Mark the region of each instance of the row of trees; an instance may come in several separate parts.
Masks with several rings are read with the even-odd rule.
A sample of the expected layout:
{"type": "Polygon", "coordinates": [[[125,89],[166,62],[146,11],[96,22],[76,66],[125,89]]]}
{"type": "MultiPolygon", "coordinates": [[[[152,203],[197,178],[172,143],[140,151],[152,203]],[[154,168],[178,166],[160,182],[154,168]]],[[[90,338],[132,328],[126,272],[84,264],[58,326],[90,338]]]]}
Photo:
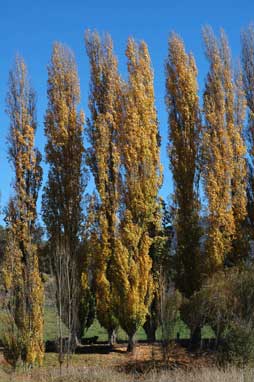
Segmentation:
{"type": "MultiPolygon", "coordinates": [[[[234,71],[227,39],[223,31],[217,40],[210,28],[205,28],[203,34],[209,69],[205,82],[202,108],[199,98],[196,63],[193,55],[186,52],[183,41],[175,34],[170,35],[165,69],[166,79],[166,103],[169,129],[168,150],[174,186],[171,214],[173,230],[169,228],[168,212],[158,194],[162,181],[162,169],[159,158],[161,141],[155,104],[152,67],[147,46],[144,42],[138,43],[129,38],[126,49],[128,80],[120,76],[111,38],[107,35],[102,40],[98,34],[88,31],[85,36],[85,44],[90,66],[89,117],[84,125],[84,113],[79,110],[80,94],[78,74],[73,53],[61,43],[54,44],[51,61],[48,67],[48,104],[45,116],[46,162],[49,167],[48,178],[43,192],[42,211],[48,238],[48,252],[56,282],[56,298],[59,317],[60,353],[63,349],[62,322],[69,328],[68,351],[73,350],[85,327],[90,323],[89,316],[91,290],[95,290],[97,319],[109,334],[109,342],[113,344],[116,330],[120,324],[129,337],[129,350],[133,350],[135,333],[142,324],[150,337],[154,339],[161,307],[161,279],[174,282],[177,289],[188,299],[200,288],[207,277],[226,267],[242,264],[248,259],[253,220],[252,211],[253,179],[252,175],[254,92],[254,30],[251,26],[242,35],[242,63],[234,71]],[[96,190],[89,198],[87,209],[83,208],[88,169],[93,177],[96,190]],[[246,107],[248,107],[248,132],[251,139],[244,140],[243,130],[246,119],[246,107]],[[84,133],[89,143],[84,147],[84,133]]],[[[34,146],[34,137],[36,126],[34,93],[31,87],[23,59],[18,57],[10,76],[7,104],[10,121],[9,157],[15,170],[14,195],[9,204],[7,216],[8,235],[3,265],[3,272],[10,331],[15,334],[11,342],[19,341],[17,353],[27,363],[41,362],[43,357],[43,288],[38,265],[38,228],[36,224],[36,203],[42,177],[41,156],[34,146]]]]}

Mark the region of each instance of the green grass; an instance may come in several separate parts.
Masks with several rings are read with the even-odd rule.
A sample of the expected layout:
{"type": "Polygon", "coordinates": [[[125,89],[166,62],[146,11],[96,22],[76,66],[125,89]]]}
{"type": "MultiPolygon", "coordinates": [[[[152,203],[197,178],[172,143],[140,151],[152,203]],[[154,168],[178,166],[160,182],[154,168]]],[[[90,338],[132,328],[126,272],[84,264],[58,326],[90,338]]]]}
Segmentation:
{"type": "MultiPolygon", "coordinates": [[[[49,340],[53,340],[57,338],[58,336],[58,317],[56,308],[53,306],[47,306],[46,305],[44,315],[45,313],[44,320],[44,337],[45,341],[49,340]]],[[[63,323],[63,335],[66,336],[68,335],[68,331],[65,325],[63,323]]]]}
{"type": "MultiPolygon", "coordinates": [[[[85,334],[85,337],[90,337],[99,336],[98,340],[101,341],[106,341],[108,338],[107,331],[101,326],[97,320],[96,319],[90,328],[89,328],[85,334]]],[[[118,340],[125,341],[126,341],[128,337],[127,336],[125,332],[120,328],[119,328],[117,332],[117,336],[118,340]]],[[[146,336],[143,328],[139,328],[139,329],[136,336],[138,340],[145,340],[146,336]]]]}
{"type": "MultiPolygon", "coordinates": [[[[107,336],[107,331],[101,326],[97,320],[95,320],[91,327],[87,331],[85,334],[85,337],[90,337],[99,336],[98,341],[106,341],[108,337],[107,336]]],[[[174,337],[176,338],[178,332],[180,335],[180,339],[186,339],[190,338],[190,330],[187,326],[183,321],[179,319],[176,325],[174,332],[174,337]]],[[[209,326],[204,326],[202,329],[202,338],[214,338],[214,333],[209,326]]],[[[138,329],[136,336],[137,340],[146,340],[146,335],[144,330],[142,327],[138,329]]],[[[122,340],[126,341],[127,337],[126,333],[119,327],[117,334],[118,340],[122,340]]],[[[161,340],[161,328],[157,328],[156,335],[157,340],[161,340]]]]}
{"type": "MultiPolygon", "coordinates": [[[[56,308],[53,306],[45,306],[44,327],[44,336],[45,340],[53,340],[57,338],[58,334],[58,321],[56,308]]],[[[91,327],[85,332],[85,337],[91,337],[98,336],[98,341],[107,341],[108,337],[107,332],[99,323],[96,319],[91,327]]],[[[190,336],[190,331],[188,327],[179,319],[174,332],[175,338],[178,332],[181,339],[188,339],[190,336]]],[[[205,326],[202,330],[202,338],[213,338],[214,334],[212,330],[209,326],[205,326]]],[[[138,329],[136,336],[136,340],[146,340],[146,335],[144,330],[142,327],[138,329]]],[[[2,338],[5,324],[4,315],[3,311],[0,314],[0,338],[2,338]]],[[[117,334],[117,338],[122,341],[126,341],[127,337],[126,333],[119,327],[117,334]]],[[[158,340],[161,339],[161,328],[157,328],[156,337],[158,340]]],[[[63,324],[63,333],[65,337],[68,333],[67,328],[63,324]]]]}

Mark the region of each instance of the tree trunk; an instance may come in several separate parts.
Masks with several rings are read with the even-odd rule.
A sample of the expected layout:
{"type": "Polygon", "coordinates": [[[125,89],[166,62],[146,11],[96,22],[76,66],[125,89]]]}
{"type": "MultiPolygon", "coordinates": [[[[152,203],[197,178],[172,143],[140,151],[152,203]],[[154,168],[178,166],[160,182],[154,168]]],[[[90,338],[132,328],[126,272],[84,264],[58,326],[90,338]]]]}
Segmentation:
{"type": "Polygon", "coordinates": [[[156,326],[152,321],[153,320],[148,319],[143,326],[143,328],[145,331],[147,337],[147,341],[151,343],[154,343],[156,340],[156,331],[157,327],[156,326]]]}
{"type": "Polygon", "coordinates": [[[201,327],[199,326],[194,329],[195,330],[191,333],[191,337],[190,344],[191,348],[199,348],[201,344],[201,327]]]}
{"type": "Polygon", "coordinates": [[[77,348],[79,343],[78,344],[77,337],[77,331],[75,330],[71,332],[69,350],[71,354],[74,353],[75,353],[76,349],[77,348]]]}
{"type": "Polygon", "coordinates": [[[128,339],[128,343],[127,352],[131,352],[134,353],[135,351],[136,346],[135,339],[135,335],[129,335],[128,339]]]}
{"type": "Polygon", "coordinates": [[[108,330],[108,342],[111,347],[115,345],[113,344],[116,344],[116,330],[114,329],[110,329],[112,330],[108,330]]]}

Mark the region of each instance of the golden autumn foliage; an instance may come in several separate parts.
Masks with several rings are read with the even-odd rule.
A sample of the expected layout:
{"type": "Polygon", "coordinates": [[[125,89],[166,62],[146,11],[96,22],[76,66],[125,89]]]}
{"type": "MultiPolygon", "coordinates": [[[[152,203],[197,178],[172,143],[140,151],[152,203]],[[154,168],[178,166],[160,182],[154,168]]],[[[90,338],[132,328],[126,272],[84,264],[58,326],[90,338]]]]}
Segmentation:
{"type": "Polygon", "coordinates": [[[70,347],[75,346],[75,338],[79,330],[79,320],[78,316],[81,287],[81,271],[83,267],[80,263],[82,262],[79,251],[83,217],[82,210],[82,201],[85,184],[83,160],[84,153],[83,138],[83,131],[84,117],[83,112],[77,110],[80,99],[80,91],[76,65],[73,53],[65,46],[59,43],[54,43],[50,65],[48,67],[48,105],[45,118],[45,133],[47,138],[46,151],[46,160],[49,165],[48,179],[43,196],[43,218],[46,225],[50,244],[50,252],[52,264],[57,284],[57,303],[59,315],[68,327],[71,342],[70,347]]]}
{"type": "MultiPolygon", "coordinates": [[[[59,363],[63,362],[63,351],[74,352],[78,341],[96,316],[101,324],[108,332],[110,345],[114,342],[117,327],[121,327],[128,335],[128,350],[134,350],[136,331],[146,323],[152,340],[156,339],[156,328],[161,325],[164,338],[171,330],[170,312],[174,324],[178,313],[181,300],[179,292],[188,300],[200,289],[204,278],[227,267],[242,264],[247,259],[250,241],[246,225],[254,224],[254,27],[250,27],[242,35],[242,68],[233,69],[228,42],[223,30],[218,39],[208,27],[203,30],[205,52],[209,65],[203,96],[203,110],[201,110],[197,77],[198,72],[194,56],[186,51],[184,43],[178,35],[172,33],[168,41],[168,52],[165,65],[166,83],[166,108],[168,116],[168,153],[173,186],[172,210],[168,211],[158,194],[162,183],[162,167],[160,163],[160,138],[154,91],[154,76],[147,44],[129,38],[126,49],[128,79],[124,81],[121,76],[111,37],[107,34],[102,38],[95,32],[86,31],[85,44],[90,70],[90,86],[88,104],[90,115],[86,123],[86,142],[84,142],[84,113],[79,110],[80,98],[80,87],[74,53],[61,43],[54,43],[48,70],[47,93],[48,102],[44,122],[46,140],[45,161],[48,167],[48,176],[42,198],[42,214],[49,242],[45,247],[56,286],[57,321],[59,332],[59,363]],[[86,165],[90,170],[95,188],[87,210],[83,210],[86,182],[86,165]],[[247,158],[251,163],[252,210],[247,218],[247,158]],[[243,135],[246,107],[250,110],[248,116],[249,152],[247,156],[243,135]],[[68,329],[68,341],[64,339],[64,323],[68,329]],[[174,307],[170,310],[170,299],[174,307]]],[[[44,291],[39,271],[38,250],[38,234],[36,205],[42,180],[41,155],[35,148],[36,116],[35,94],[31,87],[24,61],[18,57],[14,68],[10,73],[7,100],[7,111],[10,121],[9,158],[14,170],[13,196],[9,203],[6,221],[7,242],[3,258],[2,276],[6,294],[5,305],[8,326],[4,338],[6,350],[13,345],[13,366],[20,358],[27,364],[42,363],[44,355],[43,332],[43,315],[44,291]]],[[[201,325],[197,324],[191,339],[201,334],[201,325]]]]}
{"type": "Polygon", "coordinates": [[[234,89],[235,93],[234,102],[234,126],[231,137],[233,149],[233,162],[232,191],[232,206],[236,229],[232,244],[231,263],[236,264],[247,258],[249,251],[248,233],[246,229],[247,205],[248,202],[247,197],[247,176],[246,147],[243,136],[244,125],[246,113],[246,101],[243,82],[243,77],[241,69],[239,67],[235,74],[234,83],[234,89]]]}
{"type": "Polygon", "coordinates": [[[174,197],[175,211],[174,222],[176,233],[177,242],[176,259],[176,285],[178,289],[188,297],[199,288],[201,280],[200,274],[201,270],[201,262],[199,245],[199,241],[201,234],[199,226],[199,206],[197,181],[200,167],[199,160],[200,142],[201,122],[199,106],[197,75],[197,70],[194,58],[191,54],[186,53],[183,41],[177,35],[173,34],[169,37],[168,56],[166,62],[166,104],[168,113],[169,135],[168,151],[170,160],[170,167],[172,171],[174,183],[174,197]]]}
{"type": "Polygon", "coordinates": [[[118,310],[119,323],[129,336],[129,350],[133,349],[133,338],[139,326],[143,325],[153,296],[153,281],[151,271],[152,261],[149,255],[149,250],[152,243],[149,230],[157,223],[158,215],[158,204],[157,200],[158,192],[161,182],[161,170],[159,156],[159,137],[157,117],[154,98],[153,75],[148,49],[145,43],[136,44],[134,40],[128,39],[126,54],[128,61],[129,80],[124,89],[124,118],[121,133],[121,150],[123,171],[122,190],[123,194],[120,229],[120,236],[117,241],[118,245],[114,260],[114,293],[118,310]]]}
{"type": "Polygon", "coordinates": [[[7,227],[8,233],[3,268],[4,281],[8,300],[7,306],[10,314],[18,330],[17,339],[20,344],[20,354],[24,362],[31,365],[37,362],[42,363],[44,353],[43,336],[43,313],[44,293],[38,267],[37,247],[34,240],[34,236],[36,228],[36,204],[39,188],[41,184],[42,170],[40,166],[41,155],[34,147],[34,137],[36,128],[35,105],[35,95],[29,83],[26,66],[22,58],[17,57],[14,69],[10,72],[9,81],[9,90],[7,96],[7,110],[10,120],[9,157],[15,171],[14,186],[14,196],[9,205],[7,217],[7,227]]]}
{"type": "Polygon", "coordinates": [[[87,133],[90,146],[87,152],[87,161],[93,175],[98,196],[96,210],[93,214],[96,230],[92,234],[91,240],[94,265],[94,274],[97,304],[97,316],[100,322],[108,331],[110,336],[118,324],[114,311],[114,304],[112,298],[112,280],[114,276],[110,268],[110,264],[116,252],[117,220],[117,214],[119,207],[119,173],[120,163],[119,140],[119,130],[121,126],[122,111],[121,106],[121,80],[118,71],[118,63],[113,51],[112,39],[106,35],[102,42],[97,33],[86,31],[85,42],[90,65],[90,88],[89,105],[91,117],[88,121],[87,133]]]}
{"type": "Polygon", "coordinates": [[[247,122],[246,137],[246,141],[248,149],[248,185],[247,189],[248,193],[248,202],[247,206],[248,214],[248,219],[250,231],[250,237],[253,238],[254,214],[254,179],[253,175],[254,155],[254,53],[254,27],[251,23],[243,32],[241,37],[242,47],[241,51],[242,71],[242,77],[244,88],[244,92],[245,98],[247,105],[248,117],[247,122]]]}
{"type": "Polygon", "coordinates": [[[203,175],[205,191],[208,201],[208,235],[206,247],[211,269],[213,271],[223,266],[229,255],[237,258],[237,253],[231,253],[234,248],[233,244],[241,239],[241,231],[240,227],[246,217],[246,171],[245,154],[246,150],[242,136],[245,108],[245,102],[242,91],[242,83],[241,74],[238,75],[235,83],[231,66],[230,52],[225,34],[221,31],[220,40],[216,39],[211,29],[206,27],[203,33],[206,50],[206,55],[210,64],[210,68],[206,81],[204,96],[204,103],[205,123],[203,137],[203,175]]]}
{"type": "Polygon", "coordinates": [[[250,145],[250,153],[252,161],[254,153],[254,92],[254,26],[249,24],[249,27],[243,32],[241,37],[242,47],[241,57],[242,61],[242,69],[243,73],[242,75],[243,79],[244,91],[247,105],[248,109],[248,138],[250,145]]]}

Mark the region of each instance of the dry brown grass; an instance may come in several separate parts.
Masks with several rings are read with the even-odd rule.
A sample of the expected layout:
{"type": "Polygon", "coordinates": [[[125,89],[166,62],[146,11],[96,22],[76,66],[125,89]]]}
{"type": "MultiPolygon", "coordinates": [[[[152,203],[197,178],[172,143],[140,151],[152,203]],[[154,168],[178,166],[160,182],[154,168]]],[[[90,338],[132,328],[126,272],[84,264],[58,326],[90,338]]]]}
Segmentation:
{"type": "Polygon", "coordinates": [[[48,370],[46,369],[35,371],[21,375],[14,375],[10,380],[10,376],[6,375],[4,379],[0,379],[1,382],[6,382],[11,380],[14,382],[28,382],[32,381],[41,382],[138,382],[136,381],[145,382],[253,382],[254,378],[254,374],[252,370],[245,371],[234,368],[229,368],[225,370],[220,370],[214,367],[198,369],[198,370],[185,371],[180,369],[161,372],[152,371],[145,375],[121,373],[109,368],[87,367],[69,367],[68,370],[63,368],[61,378],[59,374],[59,370],[53,369],[48,370]]]}
{"type": "Polygon", "coordinates": [[[178,347],[173,348],[170,353],[167,365],[162,361],[160,347],[157,345],[153,346],[147,345],[139,345],[134,355],[127,354],[124,346],[118,346],[113,353],[101,352],[89,353],[88,348],[84,350],[84,354],[76,354],[72,357],[69,368],[63,366],[61,378],[57,358],[57,354],[46,354],[45,362],[43,367],[30,370],[24,370],[21,366],[13,375],[10,368],[0,355],[0,382],[28,382],[32,381],[39,382],[132,382],[136,381],[145,382],[254,382],[254,370],[242,370],[235,368],[228,368],[225,370],[218,369],[215,365],[211,354],[198,354],[188,353],[185,349],[178,347]]]}

